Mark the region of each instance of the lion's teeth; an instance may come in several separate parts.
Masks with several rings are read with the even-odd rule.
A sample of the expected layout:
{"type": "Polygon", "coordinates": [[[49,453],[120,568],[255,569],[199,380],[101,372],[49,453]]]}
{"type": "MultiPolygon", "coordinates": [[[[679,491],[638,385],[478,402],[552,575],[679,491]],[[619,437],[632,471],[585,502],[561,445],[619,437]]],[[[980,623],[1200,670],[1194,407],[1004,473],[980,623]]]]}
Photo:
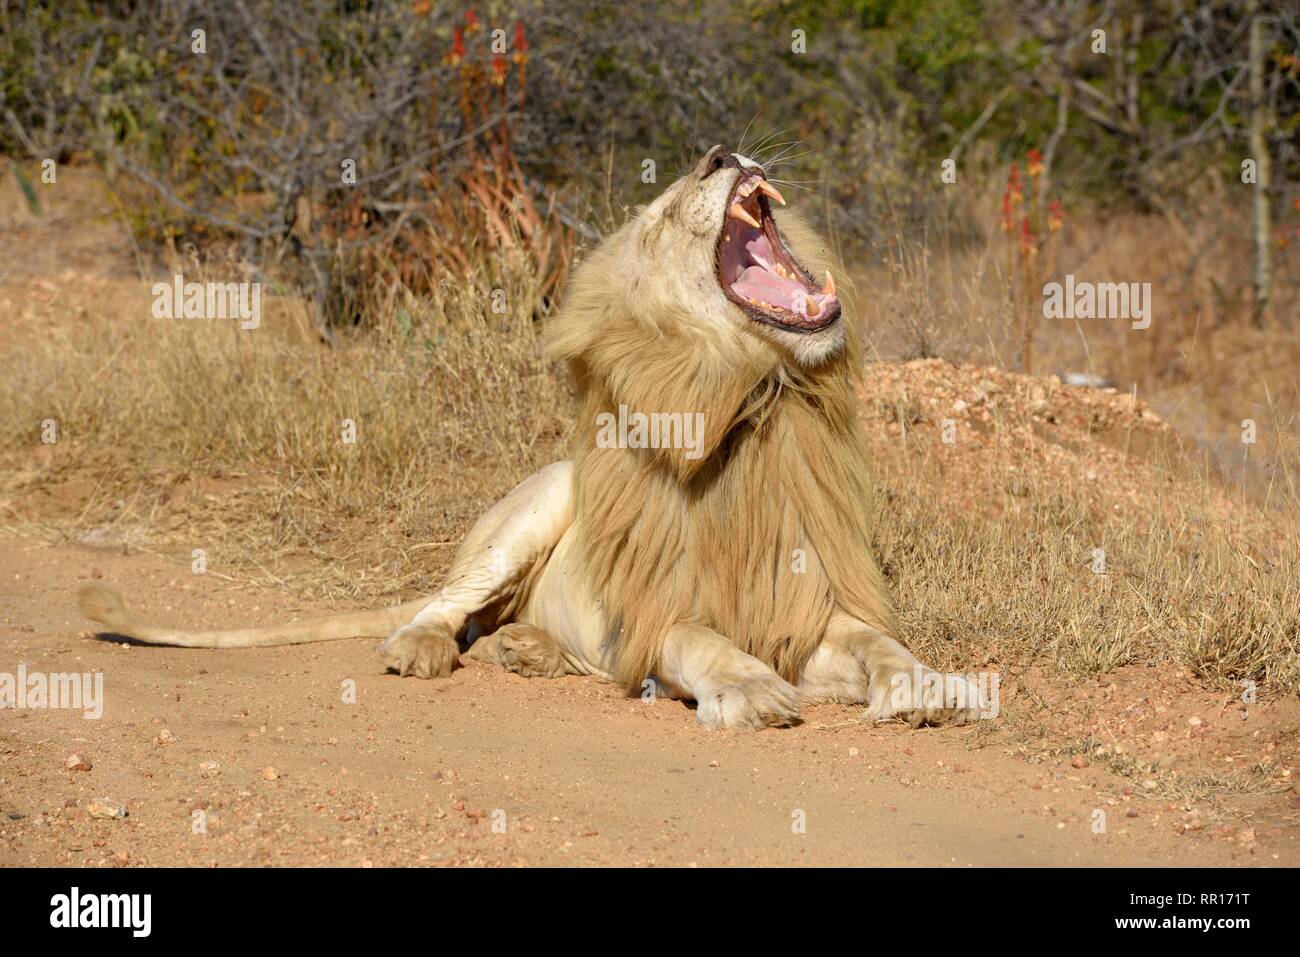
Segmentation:
{"type": "Polygon", "coordinates": [[[787,204],[781,193],[772,185],[764,179],[757,180],[757,188],[762,192],[783,206],[787,204]]]}
{"type": "Polygon", "coordinates": [[[733,203],[729,208],[728,214],[730,218],[738,219],[756,228],[760,227],[761,223],[756,219],[738,203],[733,203]]]}
{"type": "Polygon", "coordinates": [[[826,276],[826,280],[822,292],[824,295],[833,296],[836,294],[836,289],[833,277],[828,269],[826,276]]]}

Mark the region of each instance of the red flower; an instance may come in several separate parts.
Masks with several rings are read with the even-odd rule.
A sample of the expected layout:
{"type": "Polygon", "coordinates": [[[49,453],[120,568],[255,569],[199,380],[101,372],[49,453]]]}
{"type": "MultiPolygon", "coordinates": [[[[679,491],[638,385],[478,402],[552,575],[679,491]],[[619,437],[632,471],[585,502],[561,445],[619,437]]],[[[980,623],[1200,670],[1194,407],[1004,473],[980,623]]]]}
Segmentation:
{"type": "Polygon", "coordinates": [[[1019,242],[1021,252],[1027,256],[1037,253],[1036,238],[1030,225],[1028,216],[1022,217],[1019,242]]]}
{"type": "Polygon", "coordinates": [[[476,12],[471,8],[466,10],[464,17],[465,23],[465,33],[472,35],[481,29],[482,25],[476,12]]]}
{"type": "Polygon", "coordinates": [[[1028,150],[1027,158],[1028,156],[1027,164],[1028,172],[1031,177],[1036,177],[1044,171],[1044,165],[1042,153],[1036,149],[1032,148],[1028,150]]]}
{"type": "Polygon", "coordinates": [[[453,39],[451,51],[446,60],[453,66],[459,64],[464,58],[466,54],[466,49],[462,31],[460,27],[455,27],[453,30],[453,39]]]}
{"type": "Polygon", "coordinates": [[[1049,231],[1053,232],[1058,231],[1062,228],[1064,215],[1062,206],[1059,200],[1053,198],[1048,205],[1048,218],[1047,223],[1049,231]]]}
{"type": "Polygon", "coordinates": [[[508,68],[506,59],[500,55],[495,55],[492,60],[492,82],[498,86],[503,86],[505,82],[508,68]]]}

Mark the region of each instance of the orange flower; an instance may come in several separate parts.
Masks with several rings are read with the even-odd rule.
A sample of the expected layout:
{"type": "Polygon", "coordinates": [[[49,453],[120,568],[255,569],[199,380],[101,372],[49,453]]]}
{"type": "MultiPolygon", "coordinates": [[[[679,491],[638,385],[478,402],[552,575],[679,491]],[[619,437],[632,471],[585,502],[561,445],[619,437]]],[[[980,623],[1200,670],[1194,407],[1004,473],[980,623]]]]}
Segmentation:
{"type": "Polygon", "coordinates": [[[466,49],[462,31],[460,27],[455,27],[453,30],[453,37],[452,48],[445,61],[454,66],[459,64],[464,58],[466,54],[466,49]]]}
{"type": "Polygon", "coordinates": [[[1054,232],[1059,231],[1063,226],[1063,209],[1059,200],[1054,199],[1049,202],[1048,209],[1048,218],[1047,223],[1049,231],[1054,232]]]}
{"type": "Polygon", "coordinates": [[[483,27],[475,10],[470,8],[466,10],[464,17],[465,23],[465,34],[472,35],[478,31],[483,27]]]}
{"type": "Polygon", "coordinates": [[[492,60],[492,81],[494,85],[500,86],[504,86],[508,69],[506,58],[500,55],[495,55],[492,60]]]}
{"type": "Polygon", "coordinates": [[[1044,167],[1043,158],[1041,152],[1036,149],[1032,148],[1028,150],[1027,159],[1027,164],[1028,172],[1031,177],[1036,177],[1042,174],[1044,167]]]}
{"type": "Polygon", "coordinates": [[[513,61],[519,65],[524,65],[527,61],[527,52],[529,47],[522,22],[516,20],[514,34],[514,46],[515,52],[513,56],[513,61]]]}
{"type": "Polygon", "coordinates": [[[1021,221],[1020,238],[1019,242],[1021,253],[1029,257],[1037,253],[1036,238],[1030,225],[1028,216],[1024,216],[1021,221]]]}
{"type": "Polygon", "coordinates": [[[1003,231],[1009,234],[1014,230],[1014,224],[1013,207],[1020,202],[1022,195],[1019,177],[1019,170],[1017,164],[1012,164],[1007,183],[1002,198],[1002,212],[1001,227],[1003,231]]]}

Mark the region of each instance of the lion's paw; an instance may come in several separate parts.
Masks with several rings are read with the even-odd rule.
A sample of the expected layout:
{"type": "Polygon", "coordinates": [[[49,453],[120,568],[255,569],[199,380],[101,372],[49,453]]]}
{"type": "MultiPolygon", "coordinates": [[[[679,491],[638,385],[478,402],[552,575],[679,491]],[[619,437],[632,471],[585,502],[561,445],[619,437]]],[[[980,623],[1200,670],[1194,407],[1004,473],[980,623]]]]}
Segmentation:
{"type": "Polygon", "coordinates": [[[383,642],[379,650],[380,657],[387,670],[395,672],[404,677],[410,675],[421,678],[445,677],[450,675],[458,660],[459,649],[455,640],[446,629],[435,626],[417,625],[408,625],[399,629],[383,642]]]}
{"type": "Polygon", "coordinates": [[[991,714],[988,696],[977,684],[964,675],[944,673],[917,664],[910,667],[886,669],[871,678],[866,718],[878,722],[898,718],[915,728],[925,725],[955,724],[962,725],[975,722],[991,714]]]}
{"type": "Polygon", "coordinates": [[[774,671],[770,673],[739,677],[733,681],[721,681],[697,700],[697,721],[709,728],[742,730],[792,724],[799,718],[800,696],[798,689],[782,679],[774,671]]]}
{"type": "Polygon", "coordinates": [[[471,660],[496,665],[525,677],[541,677],[550,678],[577,673],[566,661],[557,642],[545,631],[529,625],[509,622],[490,635],[478,639],[462,657],[462,661],[471,660]]]}

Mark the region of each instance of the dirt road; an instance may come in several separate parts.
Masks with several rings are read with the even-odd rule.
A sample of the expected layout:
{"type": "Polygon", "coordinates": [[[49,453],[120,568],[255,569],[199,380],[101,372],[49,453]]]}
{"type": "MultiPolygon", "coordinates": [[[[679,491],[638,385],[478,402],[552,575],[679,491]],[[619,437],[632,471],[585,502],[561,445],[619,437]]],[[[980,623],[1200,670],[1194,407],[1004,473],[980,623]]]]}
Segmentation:
{"type": "Polygon", "coordinates": [[[371,640],[228,652],[124,646],[87,638],[72,601],[78,584],[96,577],[123,587],[130,603],[159,620],[220,625],[320,614],[326,607],[298,607],[271,593],[252,594],[164,559],[5,537],[0,561],[0,672],[103,672],[105,704],[98,721],[67,710],[0,710],[0,864],[11,865],[735,865],[1036,865],[1297,864],[1295,829],[1275,833],[1255,846],[1175,831],[1176,818],[1164,804],[1133,795],[1123,780],[1097,767],[1073,768],[1068,759],[1035,764],[1001,744],[977,749],[970,729],[923,730],[858,724],[855,707],[809,707],[800,726],[748,734],[709,733],[680,702],[644,703],[592,678],[527,679],[473,665],[435,683],[379,673],[371,640]],[[125,819],[93,819],[86,808],[97,797],[126,805],[125,819]],[[76,752],[91,770],[66,770],[65,761],[76,752]],[[1092,833],[1096,809],[1106,812],[1106,833],[1092,833]],[[344,701],[349,681],[355,682],[355,704],[344,701]]]}

